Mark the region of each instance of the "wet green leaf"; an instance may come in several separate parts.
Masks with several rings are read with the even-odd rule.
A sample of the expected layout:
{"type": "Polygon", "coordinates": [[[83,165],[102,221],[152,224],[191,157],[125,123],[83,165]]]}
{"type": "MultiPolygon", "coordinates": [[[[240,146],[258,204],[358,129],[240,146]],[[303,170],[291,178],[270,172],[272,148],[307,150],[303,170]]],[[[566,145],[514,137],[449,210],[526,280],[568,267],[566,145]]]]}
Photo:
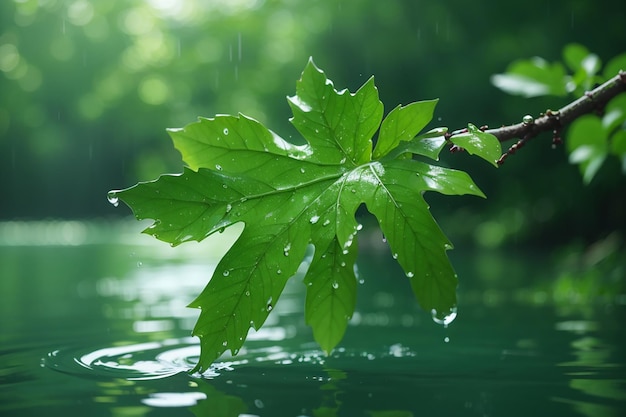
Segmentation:
{"type": "Polygon", "coordinates": [[[497,167],[497,161],[502,154],[501,145],[496,137],[488,133],[482,131],[472,124],[468,124],[468,132],[462,134],[454,135],[449,140],[456,145],[466,150],[469,154],[474,154],[478,156],[497,167]]]}
{"type": "MultiPolygon", "coordinates": [[[[297,84],[295,96],[288,98],[293,114],[292,122],[308,142],[299,147],[287,142],[255,120],[242,115],[203,118],[181,129],[171,129],[169,133],[188,166],[180,175],[169,175],[117,192],[117,196],[130,206],[138,219],[155,219],[145,232],[174,245],[191,240],[197,241],[240,222],[244,224],[243,232],[219,263],[205,289],[189,306],[202,309],[193,333],[201,339],[201,357],[195,371],[203,371],[227,349],[236,354],[242,346],[250,328],[259,329],[277,302],[288,279],[295,275],[311,245],[314,253],[304,280],[307,285],[306,320],[323,350],[330,352],[340,341],[355,307],[357,236],[360,227],[355,218],[356,209],[364,204],[377,218],[394,255],[404,270],[421,307],[443,318],[455,307],[456,275],[445,253],[452,246],[431,215],[422,193],[432,190],[447,195],[483,195],[466,173],[433,165],[411,158],[416,154],[436,160],[445,140],[446,128],[438,128],[419,136],[419,132],[430,121],[436,101],[420,102],[397,108],[382,121],[383,107],[372,78],[355,93],[335,90],[330,80],[310,60],[297,84]],[[379,139],[374,152],[372,138],[380,127],[379,139]]],[[[473,152],[485,158],[494,159],[495,147],[483,133],[472,130],[466,141],[473,152]]]]}

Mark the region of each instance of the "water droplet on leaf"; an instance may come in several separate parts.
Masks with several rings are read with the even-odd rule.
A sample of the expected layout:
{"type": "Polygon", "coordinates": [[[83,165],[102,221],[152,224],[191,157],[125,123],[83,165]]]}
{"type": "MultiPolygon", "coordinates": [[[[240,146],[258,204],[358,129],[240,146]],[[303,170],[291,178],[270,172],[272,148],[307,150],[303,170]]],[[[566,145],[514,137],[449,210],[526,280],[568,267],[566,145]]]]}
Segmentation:
{"type": "Polygon", "coordinates": [[[229,129],[228,128],[224,128],[223,130],[223,134],[226,135],[230,134],[229,133],[229,129]]]}
{"type": "Polygon", "coordinates": [[[411,271],[410,271],[406,273],[406,275],[408,278],[412,278],[414,277],[414,273],[411,271]]]}
{"type": "Polygon", "coordinates": [[[223,169],[221,165],[217,164],[215,166],[216,170],[221,171],[223,169]]]}
{"type": "Polygon", "coordinates": [[[446,327],[456,319],[457,315],[457,307],[452,307],[447,314],[440,313],[435,309],[431,309],[432,318],[435,323],[440,324],[446,327]]]}
{"type": "Polygon", "coordinates": [[[117,207],[119,204],[119,199],[116,192],[112,191],[110,191],[107,195],[107,200],[115,207],[117,207]]]}
{"type": "Polygon", "coordinates": [[[337,289],[339,288],[339,284],[335,281],[333,281],[332,286],[333,289],[337,289]]]}
{"type": "Polygon", "coordinates": [[[327,226],[331,223],[329,219],[326,219],[323,223],[322,225],[325,226],[327,226]]]}
{"type": "Polygon", "coordinates": [[[320,217],[316,215],[310,218],[310,222],[311,224],[315,224],[319,221],[320,217]]]}
{"type": "Polygon", "coordinates": [[[223,272],[223,276],[229,276],[230,272],[229,270],[224,270],[223,272]]]}

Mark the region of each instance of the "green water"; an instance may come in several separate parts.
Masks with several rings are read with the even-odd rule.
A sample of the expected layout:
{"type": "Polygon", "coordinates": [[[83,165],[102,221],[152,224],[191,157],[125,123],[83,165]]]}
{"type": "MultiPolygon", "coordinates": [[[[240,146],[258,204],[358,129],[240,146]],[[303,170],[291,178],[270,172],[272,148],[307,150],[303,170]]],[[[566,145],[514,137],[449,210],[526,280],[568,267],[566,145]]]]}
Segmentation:
{"type": "Polygon", "coordinates": [[[359,264],[360,284],[357,311],[341,346],[327,358],[318,350],[302,318],[304,286],[299,275],[291,280],[262,330],[251,334],[244,348],[237,357],[224,357],[204,376],[187,374],[199,354],[198,342],[189,336],[198,312],[184,307],[200,291],[232,237],[226,233],[215,240],[173,248],[138,233],[138,223],[100,225],[68,222],[60,223],[7,223],[0,225],[0,416],[179,416],[362,416],[385,417],[426,416],[620,416],[626,408],[626,339],[622,327],[626,311],[624,295],[614,294],[597,303],[557,299],[546,289],[546,270],[551,261],[549,250],[540,256],[512,251],[496,254],[457,249],[453,257],[460,278],[458,318],[447,328],[438,325],[416,306],[405,277],[392,262],[376,229],[363,229],[359,264]]]}

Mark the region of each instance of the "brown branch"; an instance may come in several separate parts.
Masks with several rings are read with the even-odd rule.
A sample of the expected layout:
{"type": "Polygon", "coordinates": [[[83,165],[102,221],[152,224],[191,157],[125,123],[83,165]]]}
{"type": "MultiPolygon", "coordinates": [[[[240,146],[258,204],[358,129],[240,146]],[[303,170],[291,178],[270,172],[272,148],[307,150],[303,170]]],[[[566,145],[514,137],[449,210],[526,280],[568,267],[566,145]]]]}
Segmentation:
{"type": "MultiPolygon", "coordinates": [[[[513,154],[529,140],[546,131],[553,131],[553,145],[561,142],[560,133],[563,128],[581,116],[588,113],[602,111],[610,100],[626,90],[626,72],[620,71],[616,76],[574,101],[556,111],[548,110],[538,118],[534,119],[530,116],[525,116],[523,122],[494,129],[480,129],[497,137],[499,141],[503,142],[514,139],[519,139],[500,159],[497,163],[502,164],[508,155],[513,154]]],[[[452,132],[451,136],[463,132],[461,131],[452,132]]]]}

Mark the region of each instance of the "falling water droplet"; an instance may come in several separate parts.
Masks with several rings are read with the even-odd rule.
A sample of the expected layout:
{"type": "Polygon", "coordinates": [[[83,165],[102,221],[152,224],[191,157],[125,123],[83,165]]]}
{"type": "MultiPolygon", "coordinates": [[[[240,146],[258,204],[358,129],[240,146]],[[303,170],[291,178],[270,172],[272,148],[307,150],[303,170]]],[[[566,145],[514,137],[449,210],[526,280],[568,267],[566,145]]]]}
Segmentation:
{"type": "Polygon", "coordinates": [[[435,323],[440,324],[446,327],[456,319],[457,315],[457,307],[452,307],[447,314],[443,314],[439,313],[436,309],[431,309],[432,318],[435,323]]]}
{"type": "Polygon", "coordinates": [[[107,195],[107,200],[115,207],[117,207],[119,204],[119,199],[116,192],[114,191],[110,191],[107,195]]]}

